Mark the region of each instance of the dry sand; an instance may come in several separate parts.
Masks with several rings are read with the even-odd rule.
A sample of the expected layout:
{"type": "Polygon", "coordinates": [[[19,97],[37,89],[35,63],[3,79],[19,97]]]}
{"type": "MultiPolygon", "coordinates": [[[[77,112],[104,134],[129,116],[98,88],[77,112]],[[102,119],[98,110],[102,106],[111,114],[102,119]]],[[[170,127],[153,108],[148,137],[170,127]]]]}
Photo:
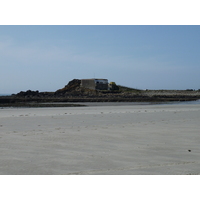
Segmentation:
{"type": "Polygon", "coordinates": [[[98,106],[94,105],[89,107],[43,108],[10,108],[0,109],[0,174],[14,175],[19,174],[56,174],[60,175],[65,174],[113,174],[118,175],[122,174],[126,175],[137,174],[139,175],[148,174],[152,175],[157,174],[163,175],[168,174],[200,174],[200,115],[200,105],[125,105],[121,104],[121,106],[98,106]]]}

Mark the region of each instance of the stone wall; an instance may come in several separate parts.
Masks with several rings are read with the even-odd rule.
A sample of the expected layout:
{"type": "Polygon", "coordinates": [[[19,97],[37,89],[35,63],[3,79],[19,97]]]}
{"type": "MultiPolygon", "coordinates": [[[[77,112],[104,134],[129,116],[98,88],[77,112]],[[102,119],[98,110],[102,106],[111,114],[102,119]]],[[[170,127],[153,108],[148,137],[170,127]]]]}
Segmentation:
{"type": "Polygon", "coordinates": [[[96,88],[94,87],[96,87],[94,79],[82,79],[81,82],[80,86],[86,88],[95,90],[96,88]]]}

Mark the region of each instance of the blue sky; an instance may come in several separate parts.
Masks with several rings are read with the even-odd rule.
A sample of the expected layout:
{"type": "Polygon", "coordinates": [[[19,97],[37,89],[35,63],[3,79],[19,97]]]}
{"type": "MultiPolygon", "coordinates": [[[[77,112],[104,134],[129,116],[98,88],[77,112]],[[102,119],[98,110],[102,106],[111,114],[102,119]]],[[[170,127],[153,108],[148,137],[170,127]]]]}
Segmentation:
{"type": "Polygon", "coordinates": [[[110,81],[114,81],[118,84],[141,89],[200,89],[200,83],[199,77],[200,73],[200,26],[159,26],[138,26],[134,25],[112,26],[72,26],[68,25],[60,26],[2,26],[0,28],[0,93],[16,93],[20,91],[32,90],[47,91],[54,91],[63,87],[71,80],[75,78],[79,79],[84,78],[106,78],[110,81]]]}

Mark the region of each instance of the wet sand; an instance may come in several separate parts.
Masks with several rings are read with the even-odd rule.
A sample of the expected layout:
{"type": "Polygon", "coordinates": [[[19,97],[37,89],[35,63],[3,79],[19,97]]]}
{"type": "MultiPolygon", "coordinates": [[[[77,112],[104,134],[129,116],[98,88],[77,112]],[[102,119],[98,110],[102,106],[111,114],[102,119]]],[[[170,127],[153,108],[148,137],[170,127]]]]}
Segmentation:
{"type": "Polygon", "coordinates": [[[113,106],[116,104],[98,106],[93,104],[93,106],[85,107],[43,108],[8,108],[0,109],[0,174],[10,175],[23,174],[27,175],[32,174],[56,174],[60,175],[64,174],[91,175],[89,174],[141,175],[145,174],[149,175],[182,174],[200,174],[200,170],[199,166],[200,162],[200,133],[199,129],[200,115],[200,105],[123,105],[113,106]]]}

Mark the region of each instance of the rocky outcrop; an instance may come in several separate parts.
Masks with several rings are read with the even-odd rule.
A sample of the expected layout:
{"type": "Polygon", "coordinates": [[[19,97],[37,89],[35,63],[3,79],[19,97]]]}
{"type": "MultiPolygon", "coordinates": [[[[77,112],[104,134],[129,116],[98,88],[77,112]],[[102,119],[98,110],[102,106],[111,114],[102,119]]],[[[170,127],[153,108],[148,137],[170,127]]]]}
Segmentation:
{"type": "Polygon", "coordinates": [[[52,97],[54,96],[54,92],[39,92],[38,90],[36,91],[29,90],[25,91],[22,91],[16,94],[17,95],[12,95],[13,97],[26,98],[37,98],[37,97],[39,98],[52,97]]]}
{"type": "Polygon", "coordinates": [[[25,97],[39,96],[39,91],[38,90],[36,91],[27,90],[26,92],[22,91],[16,94],[16,96],[20,97],[24,97],[27,96],[25,97]]]}
{"type": "Polygon", "coordinates": [[[65,94],[67,92],[72,92],[80,90],[80,88],[81,80],[77,79],[72,79],[74,80],[70,81],[69,82],[64,88],[60,89],[55,92],[55,95],[60,94],[65,94]]]}
{"type": "Polygon", "coordinates": [[[95,96],[99,94],[99,92],[95,90],[90,89],[81,87],[80,84],[81,84],[81,80],[77,79],[73,79],[72,81],[68,81],[70,82],[63,88],[58,90],[53,94],[58,97],[64,96],[63,97],[80,96],[95,96]]]}
{"type": "Polygon", "coordinates": [[[126,87],[118,85],[114,85],[120,90],[106,90],[102,91],[100,90],[95,90],[81,87],[81,80],[77,79],[73,79],[63,88],[58,90],[54,92],[43,92],[27,90],[26,92],[22,91],[17,94],[10,97],[4,97],[0,98],[2,103],[11,102],[32,102],[30,101],[39,102],[103,102],[107,101],[114,102],[118,101],[125,102],[150,102],[173,101],[184,101],[195,100],[200,99],[200,91],[176,90],[140,90],[126,87]]]}
{"type": "Polygon", "coordinates": [[[70,82],[63,88],[58,90],[53,94],[56,96],[65,96],[70,93],[75,94],[80,91],[80,88],[81,80],[77,79],[73,79],[72,81],[68,81],[70,82]]]}

